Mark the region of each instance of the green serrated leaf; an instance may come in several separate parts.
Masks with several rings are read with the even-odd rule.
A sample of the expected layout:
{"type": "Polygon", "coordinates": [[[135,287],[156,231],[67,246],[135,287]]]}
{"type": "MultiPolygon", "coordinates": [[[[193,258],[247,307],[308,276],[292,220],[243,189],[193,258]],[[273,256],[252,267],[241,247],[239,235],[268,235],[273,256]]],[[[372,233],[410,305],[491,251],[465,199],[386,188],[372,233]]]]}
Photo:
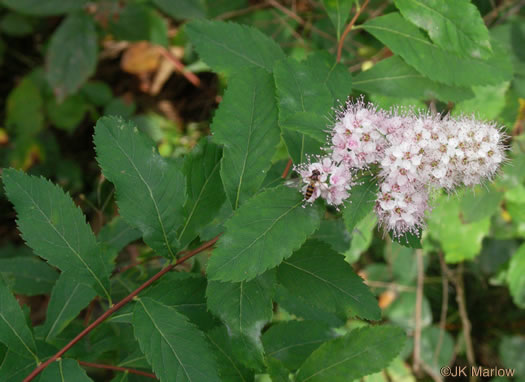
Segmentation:
{"type": "Polygon", "coordinates": [[[348,232],[352,232],[358,223],[366,217],[373,209],[377,196],[378,189],[377,180],[371,176],[365,176],[359,179],[359,184],[352,187],[350,197],[345,203],[343,211],[343,218],[348,232]]]}
{"type": "Polygon", "coordinates": [[[318,206],[302,207],[304,197],[297,191],[287,187],[281,186],[263,192],[254,197],[240,207],[232,218],[226,222],[226,232],[219,240],[213,255],[209,261],[207,271],[210,280],[231,281],[242,281],[251,279],[278,265],[305,241],[307,237],[319,227],[320,221],[320,212],[318,206]]]}
{"type": "Polygon", "coordinates": [[[453,53],[444,50],[430,41],[418,28],[407,21],[398,13],[392,13],[374,18],[366,22],[362,27],[386,45],[396,54],[402,57],[409,65],[413,66],[421,73],[433,80],[450,85],[469,87],[473,85],[484,85],[497,84],[511,79],[513,71],[511,61],[508,55],[496,41],[492,41],[493,55],[487,60],[469,57],[463,58],[453,53]]]}
{"type": "Polygon", "coordinates": [[[389,326],[378,326],[357,329],[344,336],[325,343],[311,354],[300,368],[296,378],[297,382],[309,381],[314,382],[322,382],[326,381],[337,382],[344,382],[357,379],[385,368],[402,349],[405,341],[405,334],[401,329],[389,326]]]}
{"type": "Polygon", "coordinates": [[[37,85],[30,76],[26,76],[18,85],[11,90],[7,98],[6,114],[6,126],[8,130],[14,132],[16,136],[23,138],[34,136],[44,127],[43,98],[37,85]]]}
{"type": "Polygon", "coordinates": [[[30,15],[41,16],[46,16],[57,15],[81,9],[89,0],[70,0],[66,1],[60,0],[49,0],[45,1],[37,0],[2,0],[1,4],[6,7],[21,13],[30,15]]]}
{"type": "Polygon", "coordinates": [[[474,190],[465,192],[460,202],[460,210],[462,214],[462,219],[467,223],[478,221],[491,216],[499,210],[500,203],[503,198],[503,193],[497,190],[493,187],[489,186],[490,187],[478,187],[474,190]]]}
{"type": "Polygon", "coordinates": [[[266,371],[270,377],[272,382],[290,382],[290,370],[286,369],[282,362],[275,358],[270,357],[266,357],[267,370],[266,371]]]}
{"type": "Polygon", "coordinates": [[[393,56],[380,61],[371,68],[356,75],[353,82],[354,88],[374,94],[375,93],[398,98],[431,99],[437,99],[444,102],[456,102],[471,98],[474,96],[473,90],[465,87],[455,87],[443,84],[432,80],[417,71],[398,56],[393,56]]]}
{"type": "Polygon", "coordinates": [[[510,82],[503,82],[497,85],[477,86],[473,86],[474,97],[463,101],[454,106],[452,115],[467,115],[475,114],[480,119],[496,119],[502,112],[506,105],[505,95],[509,89],[510,85],[510,82]]]}
{"type": "Polygon", "coordinates": [[[345,226],[342,219],[323,219],[321,223],[319,230],[310,238],[315,239],[325,242],[330,245],[336,252],[343,253],[350,248],[350,235],[345,226]]]}
{"type": "Polygon", "coordinates": [[[153,3],[169,16],[177,20],[196,18],[204,18],[206,15],[206,11],[204,2],[200,0],[153,0],[153,3]]]}
{"type": "Polygon", "coordinates": [[[360,277],[356,275],[349,264],[345,262],[344,257],[333,251],[326,243],[310,240],[301,249],[295,252],[292,257],[284,261],[278,268],[278,281],[295,295],[299,296],[317,306],[332,312],[346,312],[350,311],[360,317],[371,320],[378,320],[382,317],[376,299],[360,277]]]}
{"type": "Polygon", "coordinates": [[[146,291],[143,296],[151,298],[183,314],[200,328],[206,330],[217,324],[217,320],[208,312],[206,304],[206,297],[205,297],[207,285],[206,278],[194,274],[182,273],[170,273],[162,278],[160,281],[146,291]],[[170,290],[176,291],[176,293],[165,293],[170,290]]]}
{"type": "Polygon", "coordinates": [[[515,304],[521,308],[525,308],[525,245],[522,245],[514,254],[511,258],[508,269],[507,276],[507,281],[511,295],[515,304]]]}
{"type": "Polygon", "coordinates": [[[304,361],[311,353],[325,342],[334,338],[335,334],[327,324],[319,321],[297,321],[293,320],[272,325],[263,335],[262,339],[266,355],[272,357],[281,361],[285,367],[293,371],[299,368],[304,361]]]}
{"type": "Polygon", "coordinates": [[[35,177],[13,169],[6,169],[3,173],[3,179],[7,196],[14,205],[18,215],[18,226],[26,243],[34,250],[36,254],[44,258],[64,272],[70,273],[79,282],[94,286],[98,293],[104,294],[109,300],[109,270],[105,265],[100,248],[80,209],[76,207],[71,199],[61,188],[42,178],[35,177]]]}
{"type": "Polygon", "coordinates": [[[468,0],[457,0],[452,3],[445,0],[395,0],[395,4],[405,18],[422,29],[426,30],[434,43],[444,49],[462,55],[466,55],[475,58],[487,59],[491,56],[492,52],[488,30],[477,7],[468,0]]]}
{"type": "Polygon", "coordinates": [[[193,150],[186,158],[183,169],[186,178],[187,192],[188,197],[184,206],[185,217],[185,221],[178,234],[178,238],[183,248],[196,237],[199,230],[215,218],[219,211],[225,199],[225,195],[220,176],[220,160],[222,156],[222,149],[211,142],[208,138],[204,138],[193,150]]]}
{"type": "Polygon", "coordinates": [[[313,112],[298,112],[289,116],[287,119],[280,123],[281,127],[284,131],[291,131],[299,133],[316,141],[319,146],[326,144],[327,138],[327,124],[328,122],[326,118],[313,112]]]}
{"type": "Polygon", "coordinates": [[[37,363],[40,362],[36,354],[36,346],[31,332],[26,323],[24,315],[20,306],[14,296],[0,278],[0,341],[7,346],[10,351],[27,358],[33,358],[37,363]]]}
{"type": "Polygon", "coordinates": [[[215,116],[211,127],[214,141],[224,145],[223,157],[221,167],[221,177],[229,200],[234,210],[256,193],[259,189],[271,164],[271,160],[275,152],[280,139],[279,129],[277,123],[277,109],[275,104],[273,79],[271,75],[260,69],[253,69],[237,73],[230,81],[222,102],[215,116]]]}
{"type": "Polygon", "coordinates": [[[428,231],[431,236],[440,242],[442,248],[445,253],[445,260],[450,263],[457,263],[468,259],[472,259],[480,253],[483,238],[488,234],[490,226],[490,218],[486,217],[482,219],[466,225],[460,218],[461,213],[460,208],[460,202],[457,197],[449,196],[443,196],[434,204],[436,205],[429,217],[428,222],[428,231]]]}
{"type": "Polygon", "coordinates": [[[97,63],[98,49],[98,40],[95,24],[92,17],[86,13],[81,12],[71,14],[63,21],[53,35],[46,56],[47,78],[58,100],[61,101],[71,94],[75,93],[95,71],[97,63]]]}
{"type": "Polygon", "coordinates": [[[141,237],[141,232],[131,226],[121,217],[117,216],[110,222],[103,226],[98,234],[97,238],[101,243],[102,245],[110,248],[117,252],[121,251],[125,246],[141,237]]]}
{"type": "MultiPolygon", "coordinates": [[[[307,112],[314,113],[320,116],[328,118],[331,114],[331,108],[333,104],[331,94],[326,84],[321,82],[317,81],[317,77],[309,66],[289,58],[276,63],[274,69],[274,75],[276,87],[279,110],[279,123],[282,127],[286,120],[298,112],[307,112]]],[[[316,140],[302,133],[283,128],[283,138],[294,163],[298,164],[304,162],[307,155],[321,154],[321,144],[316,140]]],[[[326,122],[318,128],[321,130],[325,128],[326,122]]]]}
{"type": "Polygon", "coordinates": [[[376,226],[377,220],[377,215],[372,211],[361,220],[357,224],[353,229],[351,233],[351,242],[350,247],[345,253],[345,259],[348,263],[352,264],[358,260],[361,254],[367,250],[370,245],[372,241],[373,233],[376,226]]]}
{"type": "Polygon", "coordinates": [[[253,380],[254,373],[241,364],[235,356],[233,348],[234,344],[225,326],[220,326],[215,328],[206,334],[208,341],[214,349],[220,376],[222,382],[245,382],[253,380]]]}
{"type": "Polygon", "coordinates": [[[320,52],[315,52],[307,57],[306,64],[310,68],[311,72],[317,79],[319,81],[326,84],[332,95],[334,106],[344,103],[347,98],[352,92],[352,76],[349,71],[344,65],[337,63],[334,56],[325,51],[318,51],[320,52]]]}
{"type": "Polygon", "coordinates": [[[63,272],[53,289],[47,311],[45,323],[41,326],[37,327],[37,332],[39,336],[43,337],[46,342],[49,342],[64,330],[64,329],[93,299],[97,293],[88,285],[79,283],[76,278],[68,273],[63,272]]]}
{"type": "Polygon", "coordinates": [[[181,171],[175,163],[161,157],[158,153],[152,141],[138,130],[133,124],[116,117],[103,117],[96,123],[94,140],[97,154],[97,160],[105,176],[114,183],[117,190],[117,201],[121,216],[131,225],[137,228],[142,232],[144,240],[148,245],[161,255],[175,257],[175,252],[174,248],[178,246],[177,231],[183,222],[183,205],[185,198],[185,181],[181,171]]]}
{"type": "Polygon", "coordinates": [[[275,61],[286,57],[277,43],[257,29],[239,24],[216,21],[195,20],[186,25],[186,31],[190,39],[203,61],[216,71],[232,74],[243,68],[252,67],[264,69],[268,72],[272,72],[275,61]]]}
{"type": "Polygon", "coordinates": [[[92,379],[88,377],[85,371],[80,366],[77,361],[70,359],[60,359],[57,361],[52,363],[43,371],[41,376],[38,382],[67,382],[71,381],[80,382],[92,382],[92,379]]]}
{"type": "Polygon", "coordinates": [[[202,333],[189,323],[186,318],[174,309],[147,297],[143,297],[137,302],[133,315],[133,324],[135,335],[143,352],[146,356],[156,375],[160,378],[161,382],[169,382],[175,379],[182,382],[213,381],[220,381],[217,371],[216,364],[209,346],[206,342],[202,333]]]}
{"type": "Polygon", "coordinates": [[[401,235],[396,235],[391,231],[389,231],[389,235],[392,240],[396,243],[408,248],[414,248],[418,249],[422,248],[421,239],[421,233],[422,231],[420,227],[416,233],[410,232],[406,232],[401,235]]]}
{"type": "Polygon", "coordinates": [[[206,290],[207,304],[209,310],[220,318],[226,325],[231,332],[243,334],[258,340],[262,327],[272,319],[272,300],[274,292],[275,280],[275,270],[270,270],[250,281],[242,281],[238,283],[227,283],[216,281],[210,281],[206,290]]]}
{"type": "Polygon", "coordinates": [[[351,8],[355,0],[323,0],[323,4],[325,9],[333,24],[336,30],[338,41],[340,38],[340,36],[343,29],[349,16],[351,8]]]}
{"type": "Polygon", "coordinates": [[[12,287],[14,293],[32,296],[50,293],[59,275],[57,271],[46,263],[35,256],[24,256],[5,259],[0,259],[0,273],[5,277],[14,279],[12,287]]]}
{"type": "Polygon", "coordinates": [[[83,120],[84,116],[88,109],[88,105],[85,100],[84,97],[79,94],[75,94],[68,97],[60,103],[54,98],[49,99],[46,105],[47,113],[51,123],[57,127],[72,132],[76,127],[83,120]]]}

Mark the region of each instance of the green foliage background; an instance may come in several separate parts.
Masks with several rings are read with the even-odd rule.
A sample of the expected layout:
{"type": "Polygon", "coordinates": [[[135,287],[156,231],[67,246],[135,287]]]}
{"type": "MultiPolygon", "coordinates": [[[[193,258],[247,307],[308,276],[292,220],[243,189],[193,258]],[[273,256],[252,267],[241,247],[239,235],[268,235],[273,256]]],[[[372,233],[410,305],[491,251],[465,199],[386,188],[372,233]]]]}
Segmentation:
{"type": "Polygon", "coordinates": [[[0,0],[0,68],[3,74],[0,137],[0,163],[3,186],[0,197],[0,381],[21,381],[36,367],[66,345],[94,319],[183,254],[221,235],[214,248],[203,251],[159,280],[90,333],[37,377],[37,381],[146,381],[152,378],[101,367],[111,365],[152,374],[162,381],[364,381],[441,380],[440,367],[474,365],[515,369],[514,381],[525,381],[525,62],[525,12],[522,2],[510,0],[323,0],[259,1],[237,0],[0,0]],[[457,115],[464,113],[499,122],[506,132],[509,158],[494,181],[447,196],[436,191],[422,236],[395,240],[377,229],[373,208],[378,185],[373,177],[364,175],[341,212],[319,202],[303,209],[303,196],[281,177],[290,158],[296,165],[321,152],[335,110],[348,98],[361,96],[385,109],[398,105],[457,115]],[[363,10],[343,44],[341,61],[336,60],[338,43],[357,9],[363,10]]]}

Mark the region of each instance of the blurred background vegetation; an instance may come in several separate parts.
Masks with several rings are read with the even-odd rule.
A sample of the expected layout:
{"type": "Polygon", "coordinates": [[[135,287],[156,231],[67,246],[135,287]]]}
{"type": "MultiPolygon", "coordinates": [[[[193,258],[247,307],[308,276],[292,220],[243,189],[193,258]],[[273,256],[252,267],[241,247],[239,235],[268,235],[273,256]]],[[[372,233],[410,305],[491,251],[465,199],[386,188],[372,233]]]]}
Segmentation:
{"type": "MultiPolygon", "coordinates": [[[[209,134],[209,125],[228,80],[215,74],[198,57],[184,33],[185,21],[201,17],[238,22],[256,27],[279,43],[286,53],[300,61],[316,50],[326,50],[335,57],[340,29],[335,28],[321,0],[96,0],[0,0],[0,167],[15,167],[50,179],[68,191],[87,216],[95,233],[117,214],[112,185],[104,180],[96,163],[92,139],[94,122],[102,115],[118,115],[132,120],[153,138],[163,156],[180,158],[190,151],[200,138],[209,134]]],[[[347,233],[341,220],[325,219],[316,236],[346,256],[377,293],[386,320],[402,326],[412,335],[421,335],[422,372],[411,369],[412,340],[403,355],[385,372],[365,378],[370,381],[409,380],[420,377],[439,379],[439,367],[449,363],[465,365],[472,356],[479,365],[516,368],[516,380],[525,380],[525,139],[525,17],[523,0],[474,0],[493,38],[503,43],[514,65],[513,79],[497,85],[472,87],[472,93],[455,103],[445,103],[430,99],[409,97],[402,88],[378,87],[371,89],[348,89],[354,97],[366,91],[366,98],[382,106],[407,105],[444,112],[473,112],[506,126],[512,158],[494,184],[439,198],[423,237],[423,249],[417,250],[393,243],[375,228],[375,217],[365,218],[352,233],[347,233]],[[418,307],[415,298],[418,288],[425,293],[418,307]],[[424,264],[417,261],[416,251],[423,251],[424,264]],[[418,309],[419,325],[413,320],[418,309]]],[[[43,321],[49,294],[57,275],[51,267],[23,267],[31,253],[24,245],[16,228],[15,212],[1,190],[0,195],[0,274],[11,282],[20,302],[27,305],[26,313],[36,326],[43,321]]],[[[392,54],[388,48],[361,29],[346,38],[341,61],[356,77],[392,54]]],[[[358,21],[363,21],[396,10],[391,0],[372,0],[358,21]]],[[[123,261],[149,255],[142,243],[133,243],[121,255],[123,261]]],[[[281,173],[289,157],[283,144],[275,160],[275,173],[281,173]]],[[[280,295],[280,303],[286,308],[287,296],[280,295]]]]}

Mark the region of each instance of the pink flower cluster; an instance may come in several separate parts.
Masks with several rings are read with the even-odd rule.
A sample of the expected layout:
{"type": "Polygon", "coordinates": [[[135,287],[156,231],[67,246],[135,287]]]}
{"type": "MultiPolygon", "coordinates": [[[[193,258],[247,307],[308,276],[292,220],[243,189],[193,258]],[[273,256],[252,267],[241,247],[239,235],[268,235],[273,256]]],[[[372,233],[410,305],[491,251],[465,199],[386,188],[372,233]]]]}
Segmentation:
{"type": "Polygon", "coordinates": [[[394,110],[386,112],[360,100],[348,103],[338,114],[329,139],[328,155],[316,158],[317,162],[301,164],[295,168],[304,182],[303,192],[314,186],[314,192],[307,202],[312,203],[319,197],[324,198],[328,204],[338,206],[348,199],[358,171],[378,166],[379,189],[375,209],[380,225],[400,236],[406,232],[416,233],[424,224],[424,214],[429,208],[429,193],[431,189],[442,188],[451,191],[461,185],[471,186],[493,177],[505,157],[504,135],[495,123],[479,121],[472,117],[463,116],[456,118],[445,116],[394,110]],[[316,180],[311,177],[315,169],[320,174],[316,180]]]}

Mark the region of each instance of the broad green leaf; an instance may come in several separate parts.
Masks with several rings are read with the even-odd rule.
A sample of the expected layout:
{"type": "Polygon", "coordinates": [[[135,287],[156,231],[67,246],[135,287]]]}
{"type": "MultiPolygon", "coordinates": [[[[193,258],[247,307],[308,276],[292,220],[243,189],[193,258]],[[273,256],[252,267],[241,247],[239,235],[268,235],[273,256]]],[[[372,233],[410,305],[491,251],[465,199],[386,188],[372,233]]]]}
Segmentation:
{"type": "Polygon", "coordinates": [[[400,56],[410,65],[416,68],[416,70],[433,80],[450,85],[469,87],[473,85],[491,85],[510,80],[512,76],[512,64],[508,55],[495,40],[491,43],[494,53],[488,60],[468,57],[464,58],[446,51],[431,42],[422,31],[402,18],[399,13],[391,13],[369,20],[362,27],[382,42],[396,54],[400,56]]]}
{"type": "Polygon", "coordinates": [[[353,82],[354,88],[371,93],[376,93],[388,96],[397,97],[421,99],[437,99],[444,102],[454,101],[455,102],[474,97],[474,93],[469,88],[463,87],[455,87],[443,84],[432,80],[420,73],[398,56],[393,56],[380,61],[371,68],[356,75],[353,82]]]}
{"type": "Polygon", "coordinates": [[[118,216],[103,226],[98,234],[97,238],[103,246],[107,246],[117,252],[121,251],[125,246],[141,237],[140,231],[129,225],[122,217],[118,216]]]}
{"type": "Polygon", "coordinates": [[[7,346],[9,350],[27,358],[34,358],[38,363],[39,360],[36,354],[36,346],[31,332],[27,325],[23,312],[18,302],[0,278],[0,342],[7,346]]]}
{"type": "Polygon", "coordinates": [[[299,298],[278,283],[275,294],[275,302],[278,304],[279,308],[284,310],[289,313],[306,320],[319,321],[325,323],[331,327],[339,327],[343,326],[347,319],[346,315],[338,313],[334,313],[323,310],[313,305],[310,301],[299,298]]]}
{"type": "Polygon", "coordinates": [[[466,223],[478,221],[491,216],[496,213],[499,209],[500,204],[503,198],[503,193],[497,190],[496,188],[489,185],[484,187],[477,187],[472,190],[466,190],[461,199],[460,203],[461,219],[466,223]]]}
{"type": "Polygon", "coordinates": [[[8,130],[14,132],[16,136],[23,138],[34,135],[40,131],[44,125],[43,100],[38,87],[31,77],[27,76],[9,93],[7,99],[6,114],[6,126],[8,130]]]}
{"type": "Polygon", "coordinates": [[[419,27],[427,31],[432,41],[443,49],[451,51],[461,55],[465,55],[475,58],[488,59],[492,53],[488,30],[477,7],[468,0],[458,0],[451,2],[444,0],[395,0],[395,4],[405,18],[419,27]]]}
{"type": "Polygon", "coordinates": [[[319,230],[310,238],[316,239],[324,242],[330,245],[336,252],[343,253],[350,248],[350,233],[347,231],[342,219],[323,219],[321,223],[319,230]]]}
{"type": "Polygon", "coordinates": [[[171,308],[175,309],[180,313],[184,315],[201,329],[206,330],[216,325],[218,321],[208,312],[206,304],[206,291],[207,285],[206,278],[199,275],[182,273],[171,273],[165,276],[157,283],[142,294],[143,296],[151,298],[171,308]],[[166,293],[166,291],[176,291],[176,293],[166,293]]]}
{"type": "Polygon", "coordinates": [[[110,24],[110,32],[114,34],[116,39],[120,40],[135,41],[149,41],[157,45],[168,46],[168,32],[166,20],[152,7],[146,4],[132,2],[128,2],[124,8],[119,14],[117,19],[110,24]]]}
{"type": "Polygon", "coordinates": [[[285,131],[293,131],[301,134],[316,141],[319,146],[325,145],[328,131],[327,126],[328,122],[326,118],[313,112],[298,112],[291,115],[280,124],[284,132],[285,131]]]}
{"type": "Polygon", "coordinates": [[[153,3],[160,9],[168,15],[173,18],[177,20],[196,18],[202,18],[206,16],[206,11],[204,1],[200,0],[153,0],[153,3]]]}
{"type": "Polygon", "coordinates": [[[89,102],[97,106],[104,106],[111,101],[113,97],[112,90],[110,86],[106,83],[101,81],[90,81],[83,86],[80,92],[89,102]]]}
{"type": "Polygon", "coordinates": [[[184,206],[185,217],[185,221],[178,234],[178,237],[182,247],[186,246],[190,242],[197,236],[198,230],[210,222],[218,213],[225,199],[225,195],[220,176],[220,160],[222,156],[222,149],[213,143],[207,138],[203,138],[201,141],[186,158],[183,169],[186,179],[187,193],[188,197],[184,206]]]}
{"type": "Polygon", "coordinates": [[[105,265],[100,248],[90,227],[80,209],[75,206],[72,200],[62,189],[43,178],[28,175],[20,171],[9,169],[3,171],[3,180],[8,198],[15,207],[18,217],[17,221],[19,229],[26,243],[39,255],[64,272],[68,272],[76,278],[78,282],[93,285],[98,292],[109,298],[109,270],[105,265]]]}
{"type": "Polygon", "coordinates": [[[49,83],[53,89],[56,96],[59,101],[65,99],[69,95],[75,93],[95,71],[97,63],[98,49],[98,44],[95,24],[92,17],[85,12],[71,14],[61,23],[59,27],[52,36],[46,56],[47,78],[49,83]]]}
{"type": "Polygon", "coordinates": [[[373,210],[377,196],[378,189],[377,180],[370,176],[365,176],[359,179],[358,184],[352,187],[350,197],[345,204],[343,211],[343,217],[347,231],[352,233],[357,224],[362,220],[373,210]]]}
{"type": "MultiPolygon", "coordinates": [[[[318,81],[317,77],[309,66],[289,58],[288,59],[277,62],[274,68],[274,75],[277,93],[277,97],[279,109],[279,124],[283,127],[285,121],[298,112],[310,112],[327,118],[332,114],[331,109],[333,105],[331,94],[326,84],[318,81]]],[[[304,162],[307,154],[322,154],[320,143],[316,140],[299,132],[283,129],[283,138],[294,163],[298,164],[304,162]]],[[[322,131],[326,124],[319,127],[322,131]]]]}
{"type": "MultiPolygon", "coordinates": [[[[416,292],[404,292],[396,298],[393,303],[386,308],[385,314],[390,320],[392,322],[400,326],[408,331],[412,331],[415,327],[415,318],[416,292]]],[[[424,296],[421,311],[421,329],[432,324],[432,310],[429,301],[424,296]]]]}
{"type": "Polygon", "coordinates": [[[442,332],[440,328],[436,326],[430,326],[423,329],[421,333],[421,347],[420,352],[422,360],[438,375],[439,375],[441,367],[450,365],[450,363],[454,355],[454,338],[445,330],[442,332]],[[437,355],[438,348],[439,346],[439,352],[437,355]]]}
{"type": "Polygon", "coordinates": [[[473,86],[474,97],[463,101],[455,105],[452,115],[468,114],[475,114],[478,118],[487,119],[495,119],[498,117],[505,107],[505,95],[510,87],[510,82],[503,82],[497,85],[477,86],[473,86]]]}
{"type": "Polygon", "coordinates": [[[52,124],[61,129],[68,131],[74,131],[77,126],[84,118],[84,116],[88,109],[88,105],[85,100],[84,97],[79,94],[75,94],[68,97],[61,102],[54,98],[49,99],[46,104],[47,114],[52,124]]]}
{"type": "Polygon", "coordinates": [[[490,218],[486,217],[480,220],[467,224],[461,221],[460,216],[460,202],[457,197],[451,196],[443,196],[436,202],[428,221],[428,231],[431,236],[440,242],[442,248],[445,253],[445,260],[449,263],[456,263],[473,258],[480,253],[483,238],[488,234],[490,226],[490,218]]]}
{"type": "Polygon", "coordinates": [[[329,54],[327,51],[320,51],[312,54],[307,57],[306,64],[310,68],[311,72],[317,79],[319,81],[326,84],[332,95],[333,101],[333,105],[336,106],[345,102],[347,98],[352,92],[352,76],[349,71],[348,68],[341,64],[336,62],[334,55],[329,54]]]}
{"type": "Polygon", "coordinates": [[[377,326],[356,329],[344,336],[325,343],[311,354],[300,368],[296,378],[297,382],[309,381],[314,382],[342,382],[351,381],[379,371],[387,366],[403,347],[405,340],[405,334],[401,329],[389,326],[377,326]]]}
{"type": "Polygon", "coordinates": [[[155,373],[159,377],[161,382],[169,382],[174,380],[178,382],[219,381],[216,364],[209,346],[206,342],[203,334],[190,323],[186,318],[174,309],[147,297],[143,297],[138,300],[133,313],[133,324],[135,335],[143,352],[146,356],[155,373]]]}
{"type": "Polygon", "coordinates": [[[290,258],[284,261],[278,268],[278,281],[295,295],[299,296],[317,306],[329,311],[346,313],[350,311],[360,317],[371,320],[378,320],[382,317],[376,299],[360,277],[355,274],[350,265],[345,261],[343,256],[333,251],[327,244],[313,240],[308,242],[290,258]]]}
{"type": "Polygon", "coordinates": [[[226,232],[219,240],[213,255],[209,260],[207,271],[209,279],[224,281],[242,281],[249,280],[280,264],[282,260],[290,256],[294,250],[301,246],[308,236],[318,228],[320,223],[320,212],[317,206],[302,207],[304,197],[296,190],[282,186],[263,192],[252,198],[237,210],[234,216],[226,222],[226,232]]]}
{"type": "Polygon", "coordinates": [[[412,232],[406,232],[401,235],[394,235],[393,231],[388,231],[389,235],[393,242],[394,242],[408,248],[415,248],[419,249],[422,248],[421,239],[422,229],[418,227],[418,231],[416,233],[412,232]]]}
{"type": "Polygon", "coordinates": [[[105,117],[98,120],[95,130],[94,140],[97,154],[97,160],[105,176],[115,184],[120,215],[131,225],[137,228],[142,232],[144,241],[160,255],[175,257],[175,249],[178,245],[177,236],[177,231],[183,222],[183,205],[185,198],[185,181],[182,173],[174,162],[161,157],[158,153],[152,141],[138,130],[133,124],[116,117],[105,117]]]}
{"type": "Polygon", "coordinates": [[[266,372],[270,377],[272,382],[290,382],[290,370],[286,369],[282,362],[275,358],[271,357],[267,357],[266,360],[267,368],[266,372]]]}
{"type": "Polygon", "coordinates": [[[92,379],[88,377],[85,371],[80,366],[76,360],[64,358],[52,363],[43,371],[41,376],[38,382],[67,382],[71,381],[80,382],[92,382],[92,379]]]}
{"type": "Polygon", "coordinates": [[[522,245],[514,254],[511,258],[508,269],[507,276],[507,283],[508,283],[510,292],[513,298],[514,303],[521,308],[525,308],[525,245],[522,245]]]}
{"type": "Polygon", "coordinates": [[[39,16],[46,16],[57,15],[81,9],[89,0],[69,0],[65,1],[61,0],[48,0],[44,1],[38,0],[2,0],[0,3],[4,6],[24,14],[39,16]]]}
{"type": "Polygon", "coordinates": [[[281,361],[285,367],[291,370],[295,370],[299,368],[304,361],[311,353],[325,342],[335,337],[334,333],[327,324],[317,321],[299,321],[293,320],[275,324],[269,328],[263,335],[262,339],[266,355],[272,357],[281,361]]]}
{"type": "Polygon", "coordinates": [[[37,328],[39,336],[42,336],[47,343],[57,336],[93,299],[97,293],[88,285],[80,283],[76,280],[74,276],[64,272],[60,277],[53,289],[47,310],[46,319],[45,323],[37,328]]]}
{"type": "Polygon", "coordinates": [[[186,31],[203,61],[216,71],[234,74],[239,70],[248,67],[262,68],[269,72],[273,70],[274,62],[285,57],[283,52],[277,43],[257,29],[239,24],[216,21],[195,20],[186,25],[186,31]]]}
{"type": "Polygon", "coordinates": [[[51,267],[45,262],[34,256],[24,256],[4,259],[0,259],[0,272],[3,277],[13,281],[11,288],[14,293],[31,296],[50,293],[59,275],[57,271],[51,267]]]}
{"type": "Polygon", "coordinates": [[[525,339],[521,336],[516,335],[512,336],[505,336],[499,345],[499,353],[503,364],[506,368],[510,368],[515,370],[515,376],[519,378],[518,381],[525,379],[525,365],[523,362],[523,355],[525,352],[525,339]]]}
{"type": "Polygon", "coordinates": [[[20,13],[16,12],[8,12],[1,17],[0,24],[0,29],[7,35],[16,37],[20,37],[27,36],[32,34],[35,28],[34,27],[33,20],[29,17],[20,13]]]}
{"type": "Polygon", "coordinates": [[[235,356],[233,348],[233,344],[225,326],[220,326],[215,328],[206,334],[207,339],[215,353],[219,372],[222,382],[245,382],[252,381],[254,377],[254,373],[239,363],[235,356]]]}
{"type": "Polygon", "coordinates": [[[264,325],[272,319],[272,300],[274,292],[275,280],[275,271],[270,270],[250,281],[243,281],[236,283],[227,283],[216,281],[210,281],[206,290],[207,304],[209,310],[220,318],[226,325],[230,332],[242,334],[258,340],[261,331],[264,325]]]}
{"type": "Polygon", "coordinates": [[[19,355],[11,350],[7,350],[2,362],[0,364],[0,381],[18,382],[22,382],[24,378],[28,376],[37,366],[37,361],[33,358],[27,358],[19,355]]]}
{"type": "Polygon", "coordinates": [[[337,36],[338,41],[348,19],[354,0],[323,0],[323,4],[325,9],[333,24],[336,30],[337,36]]]}
{"type": "Polygon", "coordinates": [[[373,233],[376,226],[377,221],[377,217],[374,212],[370,212],[361,220],[357,224],[351,232],[351,239],[350,248],[344,253],[346,261],[351,264],[357,261],[362,253],[366,251],[370,245],[372,241],[373,233]]]}
{"type": "Polygon", "coordinates": [[[280,134],[277,122],[277,109],[275,104],[273,79],[271,75],[260,69],[253,69],[239,72],[230,80],[223,99],[215,116],[211,127],[214,141],[224,145],[223,157],[221,167],[221,177],[229,200],[234,210],[257,192],[265,177],[266,173],[271,165],[271,160],[275,152],[280,139],[280,134]]]}

